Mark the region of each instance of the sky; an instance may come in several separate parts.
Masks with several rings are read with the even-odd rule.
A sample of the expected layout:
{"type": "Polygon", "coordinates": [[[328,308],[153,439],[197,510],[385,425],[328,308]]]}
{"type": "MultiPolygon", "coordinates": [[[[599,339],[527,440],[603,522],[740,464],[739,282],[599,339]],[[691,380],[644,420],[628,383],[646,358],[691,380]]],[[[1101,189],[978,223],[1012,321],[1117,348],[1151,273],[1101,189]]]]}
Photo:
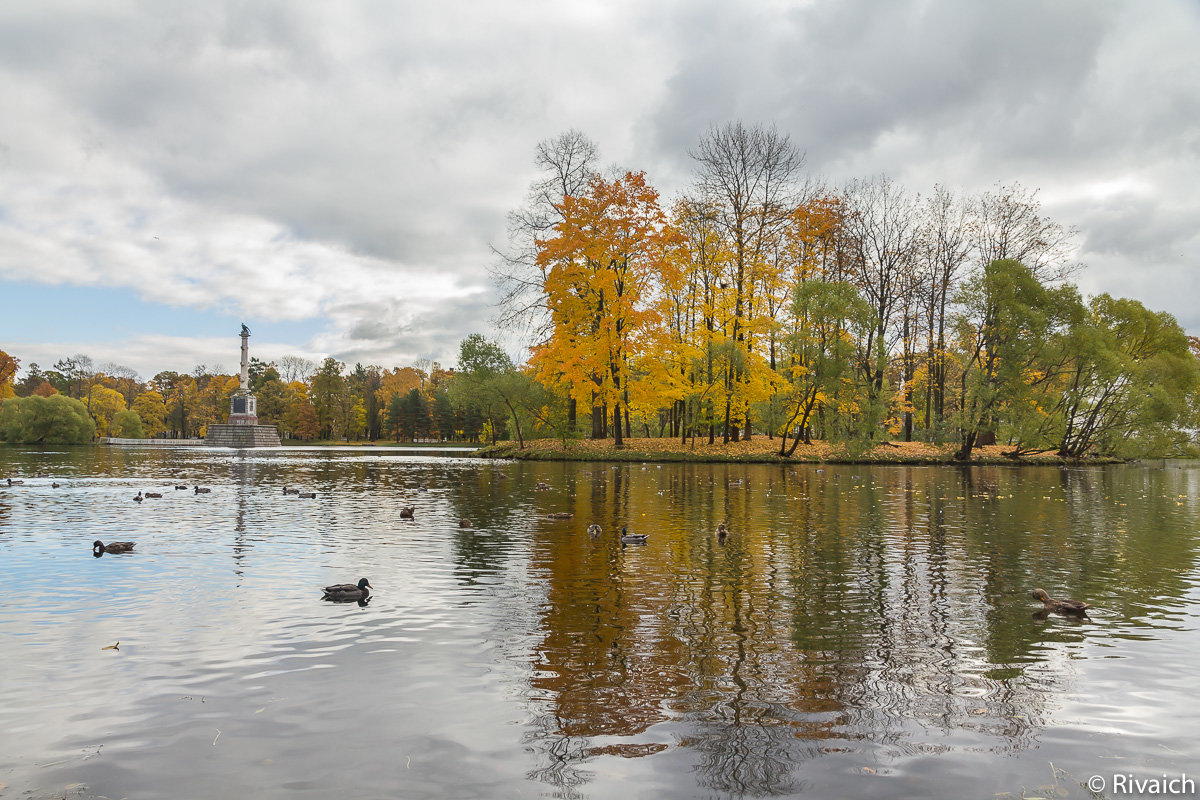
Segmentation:
{"type": "Polygon", "coordinates": [[[107,0],[41,0],[0,4],[0,350],[43,368],[77,352],[151,376],[162,370],[237,369],[240,325],[251,328],[251,354],[266,361],[288,355],[394,367],[429,359],[453,366],[461,338],[476,332],[493,335],[498,292],[488,272],[506,241],[507,213],[521,205],[537,172],[533,159],[536,142],[576,128],[598,143],[603,163],[640,171],[668,198],[688,190],[696,175],[689,153],[707,130],[733,121],[774,127],[806,153],[808,173],[833,184],[885,174],[916,193],[941,185],[966,194],[1014,184],[1037,191],[1045,215],[1077,231],[1078,285],[1086,296],[1106,291],[1173,314],[1193,336],[1200,332],[1200,4],[1192,0],[1146,2],[902,0],[540,2],[532,1],[236,0],[172,3],[107,0]]]}

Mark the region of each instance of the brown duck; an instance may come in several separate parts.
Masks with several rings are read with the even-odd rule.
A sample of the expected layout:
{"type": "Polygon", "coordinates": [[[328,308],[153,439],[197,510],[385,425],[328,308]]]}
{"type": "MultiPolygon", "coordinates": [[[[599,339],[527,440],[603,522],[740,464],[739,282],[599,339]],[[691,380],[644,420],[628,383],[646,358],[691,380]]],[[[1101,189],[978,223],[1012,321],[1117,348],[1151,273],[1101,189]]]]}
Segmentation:
{"type": "Polygon", "coordinates": [[[1050,598],[1043,589],[1037,588],[1032,593],[1032,597],[1043,602],[1043,611],[1069,615],[1085,615],[1090,605],[1076,600],[1057,600],[1050,598]]]}
{"type": "Polygon", "coordinates": [[[98,556],[104,553],[114,554],[131,552],[135,548],[135,543],[126,541],[111,542],[106,544],[99,540],[95,540],[93,544],[93,554],[98,556]]]}

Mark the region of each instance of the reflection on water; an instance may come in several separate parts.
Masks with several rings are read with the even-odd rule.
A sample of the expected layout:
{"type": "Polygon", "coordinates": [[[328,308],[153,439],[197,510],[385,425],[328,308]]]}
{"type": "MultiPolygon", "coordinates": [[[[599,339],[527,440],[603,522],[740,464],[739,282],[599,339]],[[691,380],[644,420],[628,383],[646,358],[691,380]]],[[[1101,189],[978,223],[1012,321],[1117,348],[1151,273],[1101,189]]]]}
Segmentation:
{"type": "Polygon", "coordinates": [[[522,793],[557,797],[976,796],[1023,792],[1087,798],[1086,778],[1119,771],[1152,777],[1194,769],[1200,746],[1177,736],[1200,711],[1187,678],[1197,654],[1199,470],[692,465],[516,464],[382,452],[43,450],[0,449],[0,477],[25,478],[24,486],[0,487],[0,550],[9,589],[0,602],[0,795],[119,797],[309,796],[495,796],[522,793]],[[1094,604],[1090,618],[1045,617],[1029,594],[1035,586],[1094,604]],[[373,589],[369,602],[322,603],[320,587],[367,576],[373,589]],[[95,539],[137,541],[134,553],[89,557],[95,539]],[[620,528],[650,536],[645,547],[622,547],[620,528]],[[285,485],[317,493],[311,500],[282,492],[285,485]],[[209,495],[173,489],[177,485],[211,487],[209,495]],[[138,490],[164,497],[129,502],[138,490]]]}

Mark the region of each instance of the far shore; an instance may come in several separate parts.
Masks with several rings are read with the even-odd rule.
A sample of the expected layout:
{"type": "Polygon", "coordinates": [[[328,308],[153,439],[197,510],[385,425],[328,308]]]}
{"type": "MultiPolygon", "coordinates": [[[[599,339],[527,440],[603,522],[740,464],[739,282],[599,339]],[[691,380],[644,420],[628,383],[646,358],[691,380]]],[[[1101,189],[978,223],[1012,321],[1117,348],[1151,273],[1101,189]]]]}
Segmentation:
{"type": "MultiPolygon", "coordinates": [[[[791,457],[779,456],[780,440],[757,435],[749,441],[710,444],[705,440],[683,443],[673,438],[629,438],[621,449],[616,448],[611,440],[574,440],[546,439],[526,441],[522,448],[513,440],[480,447],[473,455],[483,458],[553,461],[719,462],[742,463],[835,463],[947,465],[965,463],[953,460],[958,446],[903,441],[882,443],[864,452],[851,452],[830,442],[814,441],[811,445],[799,444],[791,457]]],[[[968,465],[1015,465],[1104,464],[1123,463],[1118,458],[1092,458],[1081,460],[1066,460],[1051,452],[1010,456],[1015,447],[1009,445],[992,445],[975,448],[968,465]]]]}

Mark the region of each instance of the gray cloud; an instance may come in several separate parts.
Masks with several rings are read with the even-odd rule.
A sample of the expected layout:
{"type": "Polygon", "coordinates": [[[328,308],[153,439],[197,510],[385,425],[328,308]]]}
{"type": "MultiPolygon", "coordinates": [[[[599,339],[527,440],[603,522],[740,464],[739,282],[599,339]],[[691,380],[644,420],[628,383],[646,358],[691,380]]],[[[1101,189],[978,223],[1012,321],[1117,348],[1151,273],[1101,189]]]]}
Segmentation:
{"type": "Polygon", "coordinates": [[[647,173],[666,195],[687,188],[693,168],[687,153],[708,127],[734,119],[775,125],[808,153],[809,169],[835,182],[885,171],[918,192],[938,183],[974,191],[1011,181],[1038,188],[1052,218],[1080,229],[1085,289],[1128,293],[1194,320],[1181,293],[1153,291],[1155,277],[1187,281],[1197,262],[1200,166],[1200,6],[1181,0],[1150,4],[1089,2],[974,4],[945,0],[777,2],[602,5],[453,2],[425,7],[370,3],[220,2],[166,8],[151,2],[84,4],[51,2],[0,7],[0,280],[129,287],[149,300],[235,310],[249,318],[323,320],[322,333],[298,349],[385,364],[411,357],[449,357],[464,334],[489,327],[488,243],[504,241],[505,213],[523,200],[536,141],[575,126],[599,142],[606,158],[647,173]]]}

